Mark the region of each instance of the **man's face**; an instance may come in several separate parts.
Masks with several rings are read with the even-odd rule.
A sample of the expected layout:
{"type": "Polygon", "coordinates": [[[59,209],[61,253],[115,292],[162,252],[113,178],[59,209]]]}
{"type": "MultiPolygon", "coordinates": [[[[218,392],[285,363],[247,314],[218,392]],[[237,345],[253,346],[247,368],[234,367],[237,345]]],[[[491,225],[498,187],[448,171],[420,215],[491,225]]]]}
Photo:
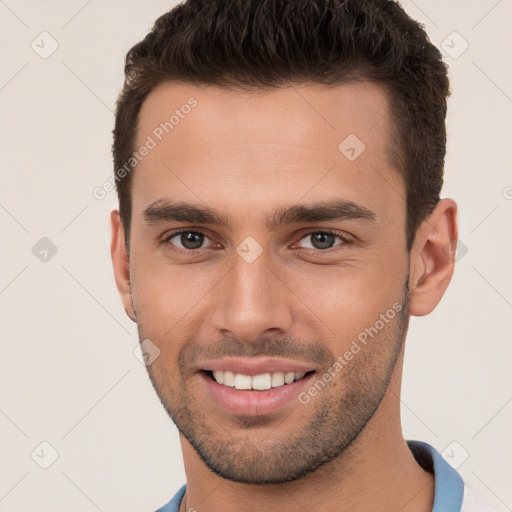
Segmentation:
{"type": "MultiPolygon", "coordinates": [[[[148,367],[150,378],[164,406],[178,428],[209,468],[224,478],[249,483],[283,482],[297,479],[339,455],[357,437],[379,406],[402,348],[408,321],[408,259],[405,236],[405,185],[389,159],[390,127],[387,98],[379,86],[365,83],[328,87],[312,85],[249,94],[219,88],[166,83],[155,89],[145,101],[140,114],[136,149],[147,143],[149,135],[156,144],[137,166],[133,177],[130,270],[132,302],[141,340],[149,339],[161,353],[148,367]],[[269,381],[277,385],[269,390],[241,390],[213,381],[211,370],[231,369],[248,376],[271,374],[257,379],[265,388],[269,381]],[[178,202],[213,209],[227,222],[224,226],[212,218],[172,220],[170,205],[178,202]],[[332,201],[346,202],[339,218],[305,217],[297,207],[332,201]],[[285,373],[306,373],[302,379],[281,386],[280,368],[285,373]],[[160,126],[177,112],[168,134],[160,126]],[[182,108],[192,96],[197,103],[191,108],[182,108]],[[291,207],[295,216],[278,214],[291,207]]],[[[248,384],[245,377],[234,378],[238,386],[248,384]]]]}

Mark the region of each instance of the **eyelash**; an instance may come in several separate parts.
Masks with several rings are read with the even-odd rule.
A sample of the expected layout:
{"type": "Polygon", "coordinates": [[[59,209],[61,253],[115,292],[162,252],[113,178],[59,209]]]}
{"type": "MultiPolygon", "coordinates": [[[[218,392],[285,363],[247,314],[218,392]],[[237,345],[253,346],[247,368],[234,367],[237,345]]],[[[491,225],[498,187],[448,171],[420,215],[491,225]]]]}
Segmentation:
{"type": "MultiPolygon", "coordinates": [[[[317,254],[322,253],[329,253],[336,250],[336,247],[343,247],[348,245],[352,242],[345,237],[334,231],[327,229],[322,230],[316,230],[308,232],[301,236],[298,240],[299,241],[313,234],[328,234],[337,237],[342,243],[328,249],[307,249],[305,250],[312,251],[317,254]]],[[[191,229],[184,229],[168,234],[162,241],[162,243],[169,244],[169,240],[179,235],[186,233],[200,234],[207,238],[211,238],[207,234],[199,230],[191,229]]],[[[185,250],[178,248],[173,248],[172,251],[181,254],[190,255],[194,255],[204,250],[205,249],[199,249],[185,250]]]]}

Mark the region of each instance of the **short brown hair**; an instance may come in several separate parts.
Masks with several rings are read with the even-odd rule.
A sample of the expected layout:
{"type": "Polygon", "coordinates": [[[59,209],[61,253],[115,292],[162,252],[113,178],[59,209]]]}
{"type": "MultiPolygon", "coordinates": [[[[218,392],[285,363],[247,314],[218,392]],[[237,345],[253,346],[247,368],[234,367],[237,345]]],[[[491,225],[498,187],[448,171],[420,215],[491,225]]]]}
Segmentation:
{"type": "MultiPolygon", "coordinates": [[[[155,86],[165,81],[179,81],[194,84],[211,84],[229,88],[262,89],[306,82],[334,85],[355,81],[369,80],[382,85],[388,94],[394,134],[389,152],[406,185],[407,214],[406,237],[409,251],[418,227],[438,201],[442,186],[446,141],[445,121],[449,88],[447,69],[438,50],[430,41],[422,25],[410,18],[395,0],[186,0],[158,18],[150,32],[127,52],[125,63],[125,83],[117,101],[113,142],[114,172],[126,165],[134,151],[139,111],[144,100],[155,86]]],[[[128,249],[131,218],[132,166],[123,179],[116,179],[119,207],[128,249]]]]}

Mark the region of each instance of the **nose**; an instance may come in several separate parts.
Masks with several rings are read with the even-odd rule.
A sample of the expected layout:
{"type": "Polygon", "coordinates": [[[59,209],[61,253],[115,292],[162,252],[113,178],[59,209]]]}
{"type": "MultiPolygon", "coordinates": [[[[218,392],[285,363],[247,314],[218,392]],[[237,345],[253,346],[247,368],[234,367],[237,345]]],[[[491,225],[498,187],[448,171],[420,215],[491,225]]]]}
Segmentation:
{"type": "Polygon", "coordinates": [[[235,337],[241,341],[250,342],[269,334],[273,331],[278,331],[282,334],[289,331],[292,323],[292,314],[290,300],[292,294],[278,276],[276,271],[271,267],[267,258],[263,254],[250,264],[236,254],[234,258],[234,266],[225,276],[217,291],[215,311],[213,315],[213,326],[221,335],[235,337]]]}

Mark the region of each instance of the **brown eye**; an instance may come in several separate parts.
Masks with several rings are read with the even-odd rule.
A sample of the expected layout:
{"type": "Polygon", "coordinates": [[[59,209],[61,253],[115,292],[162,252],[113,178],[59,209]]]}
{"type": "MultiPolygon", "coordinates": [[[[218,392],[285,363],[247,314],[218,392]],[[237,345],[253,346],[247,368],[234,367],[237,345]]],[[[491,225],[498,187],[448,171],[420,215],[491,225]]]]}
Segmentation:
{"type": "Polygon", "coordinates": [[[165,240],[166,243],[170,243],[172,245],[176,245],[178,250],[182,252],[192,251],[201,249],[204,242],[208,237],[203,233],[196,231],[186,230],[174,233],[168,236],[165,240]],[[176,238],[176,241],[171,241],[176,238]]]}

